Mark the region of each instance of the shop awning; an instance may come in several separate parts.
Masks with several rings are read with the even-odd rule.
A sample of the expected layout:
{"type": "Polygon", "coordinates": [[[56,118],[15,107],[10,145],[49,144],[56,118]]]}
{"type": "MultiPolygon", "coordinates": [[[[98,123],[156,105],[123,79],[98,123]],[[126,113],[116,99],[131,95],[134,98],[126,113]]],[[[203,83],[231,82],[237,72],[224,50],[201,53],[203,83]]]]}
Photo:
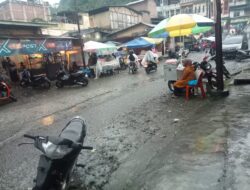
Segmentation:
{"type": "Polygon", "coordinates": [[[20,54],[26,55],[39,53],[43,54],[57,52],[67,50],[72,50],[73,48],[72,39],[74,38],[49,38],[51,37],[45,38],[36,38],[32,37],[28,38],[12,38],[0,37],[0,56],[8,56],[20,54]]]}

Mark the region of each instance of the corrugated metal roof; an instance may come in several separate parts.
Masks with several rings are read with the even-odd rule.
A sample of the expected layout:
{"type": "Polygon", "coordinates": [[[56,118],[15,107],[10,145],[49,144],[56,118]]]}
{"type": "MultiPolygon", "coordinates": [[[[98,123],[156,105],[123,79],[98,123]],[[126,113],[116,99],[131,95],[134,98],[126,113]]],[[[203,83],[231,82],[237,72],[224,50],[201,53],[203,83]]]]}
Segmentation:
{"type": "Polygon", "coordinates": [[[29,27],[33,27],[42,28],[52,26],[57,26],[57,24],[53,23],[38,23],[28,22],[14,21],[10,21],[0,20],[0,25],[13,26],[18,26],[29,27]]]}
{"type": "Polygon", "coordinates": [[[137,0],[139,1],[134,1],[127,4],[128,6],[131,5],[143,2],[146,0],[137,0]]]}

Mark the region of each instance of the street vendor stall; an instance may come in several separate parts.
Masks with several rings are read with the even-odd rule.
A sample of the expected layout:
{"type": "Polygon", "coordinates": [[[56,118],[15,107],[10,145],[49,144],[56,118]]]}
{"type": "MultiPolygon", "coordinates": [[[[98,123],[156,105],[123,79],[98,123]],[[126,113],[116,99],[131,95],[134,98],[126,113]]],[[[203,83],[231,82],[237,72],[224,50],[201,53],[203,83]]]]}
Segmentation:
{"type": "MultiPolygon", "coordinates": [[[[152,48],[155,48],[155,51],[160,44],[160,49],[162,48],[161,45],[164,39],[162,38],[152,38],[144,37],[140,37],[123,44],[122,46],[127,48],[128,49],[133,49],[138,56],[139,60],[142,60],[148,50],[152,50],[152,48]]],[[[161,53],[161,50],[160,51],[161,53]]]]}
{"type": "Polygon", "coordinates": [[[111,74],[113,73],[115,69],[120,67],[119,63],[112,54],[117,50],[116,46],[102,43],[93,41],[89,41],[84,44],[84,52],[90,53],[96,53],[98,57],[97,63],[95,67],[96,77],[97,78],[102,74],[111,74]]]}

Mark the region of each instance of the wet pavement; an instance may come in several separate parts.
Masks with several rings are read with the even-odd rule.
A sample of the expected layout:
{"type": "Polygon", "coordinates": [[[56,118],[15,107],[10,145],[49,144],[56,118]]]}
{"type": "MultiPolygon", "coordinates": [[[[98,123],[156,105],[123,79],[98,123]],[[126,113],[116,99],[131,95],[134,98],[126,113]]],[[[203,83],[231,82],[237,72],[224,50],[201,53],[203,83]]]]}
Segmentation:
{"type": "MultiPolygon", "coordinates": [[[[48,92],[27,89],[20,92],[18,102],[0,107],[0,190],[24,190],[32,186],[32,181],[35,175],[39,152],[30,146],[17,147],[18,144],[25,141],[22,137],[23,133],[46,135],[57,135],[70,118],[78,114],[87,120],[88,127],[85,145],[93,145],[96,149],[95,153],[84,151],[78,162],[85,165],[84,169],[78,167],[71,186],[78,190],[93,189],[119,190],[134,189],[138,190],[195,189],[223,189],[242,190],[249,189],[250,183],[249,144],[250,138],[249,131],[249,100],[250,86],[230,86],[230,96],[224,99],[214,99],[210,97],[204,100],[199,97],[192,98],[187,103],[183,98],[171,99],[163,79],[162,66],[158,72],[150,75],[145,75],[144,71],[140,69],[139,74],[128,76],[127,71],[111,77],[91,81],[88,88],[78,88],[52,89],[48,92]]],[[[246,60],[243,64],[230,62],[226,63],[233,72],[249,64],[246,60]]],[[[190,56],[197,58],[198,53],[190,56]]]]}

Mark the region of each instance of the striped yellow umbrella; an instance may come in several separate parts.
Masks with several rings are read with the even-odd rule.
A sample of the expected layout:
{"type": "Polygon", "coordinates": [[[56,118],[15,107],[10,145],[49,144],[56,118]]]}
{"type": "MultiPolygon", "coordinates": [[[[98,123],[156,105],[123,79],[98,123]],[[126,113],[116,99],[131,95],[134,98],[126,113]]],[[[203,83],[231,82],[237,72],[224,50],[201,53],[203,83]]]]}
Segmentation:
{"type": "Polygon", "coordinates": [[[168,37],[166,36],[175,37],[184,36],[192,34],[197,34],[201,33],[206,32],[212,29],[211,25],[212,26],[214,25],[214,21],[208,18],[204,17],[200,15],[192,14],[179,14],[167,19],[162,20],[158,25],[156,25],[154,29],[150,31],[148,35],[151,37],[168,37]]]}
{"type": "Polygon", "coordinates": [[[195,21],[192,17],[191,15],[185,14],[178,14],[180,15],[176,15],[170,18],[166,26],[166,29],[168,32],[175,31],[179,30],[192,28],[196,26],[196,22],[195,21]]]}
{"type": "Polygon", "coordinates": [[[211,26],[215,25],[214,24],[214,21],[208,18],[204,17],[200,15],[192,14],[180,14],[174,16],[169,19],[166,25],[166,30],[172,38],[173,37],[182,36],[204,32],[211,30],[211,26]]]}

